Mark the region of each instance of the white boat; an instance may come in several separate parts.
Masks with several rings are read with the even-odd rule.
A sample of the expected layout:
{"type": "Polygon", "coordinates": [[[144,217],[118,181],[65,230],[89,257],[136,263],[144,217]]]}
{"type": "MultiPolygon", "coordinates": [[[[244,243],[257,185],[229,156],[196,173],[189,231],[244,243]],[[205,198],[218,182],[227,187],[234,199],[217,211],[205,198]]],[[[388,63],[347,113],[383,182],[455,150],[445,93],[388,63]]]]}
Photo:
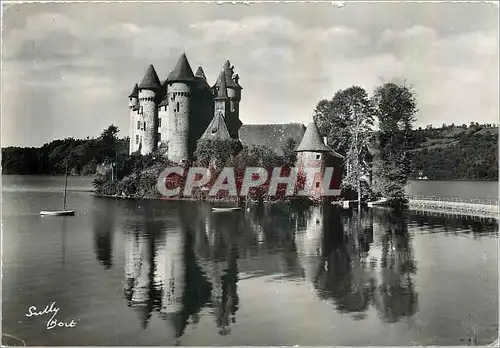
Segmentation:
{"type": "Polygon", "coordinates": [[[242,209],[241,207],[236,207],[222,208],[218,208],[212,207],[212,211],[215,212],[225,212],[234,211],[238,211],[242,209]]]}
{"type": "Polygon", "coordinates": [[[75,211],[66,209],[67,186],[67,179],[68,175],[67,172],[67,168],[66,166],[65,181],[64,191],[63,202],[63,209],[61,210],[44,211],[40,211],[40,215],[43,216],[73,216],[75,215],[75,211]]]}
{"type": "Polygon", "coordinates": [[[75,211],[73,210],[61,210],[57,211],[53,210],[55,211],[40,211],[40,215],[60,216],[71,216],[75,215],[75,211]]]}

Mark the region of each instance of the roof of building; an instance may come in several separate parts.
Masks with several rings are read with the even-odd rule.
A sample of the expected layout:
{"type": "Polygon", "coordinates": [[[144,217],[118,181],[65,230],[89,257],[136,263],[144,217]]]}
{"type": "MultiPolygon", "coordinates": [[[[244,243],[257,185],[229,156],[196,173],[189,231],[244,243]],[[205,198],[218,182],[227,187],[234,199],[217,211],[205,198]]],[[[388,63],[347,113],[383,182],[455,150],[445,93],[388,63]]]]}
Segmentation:
{"type": "Polygon", "coordinates": [[[158,107],[165,106],[169,105],[168,104],[168,94],[165,94],[163,98],[159,104],[158,103],[158,107]]]}
{"type": "Polygon", "coordinates": [[[222,79],[223,75],[225,78],[226,87],[231,88],[233,88],[242,89],[242,88],[237,81],[239,79],[239,75],[236,80],[233,79],[234,69],[235,68],[230,66],[230,63],[227,59],[222,68],[224,75],[220,74],[217,79],[216,83],[214,84],[213,88],[218,87],[220,86],[222,79]]]}
{"type": "Polygon", "coordinates": [[[212,120],[203,134],[200,139],[229,139],[230,137],[223,115],[221,113],[217,113],[212,120]]]}
{"type": "Polygon", "coordinates": [[[299,152],[325,152],[332,153],[336,157],[343,158],[343,156],[339,154],[324,143],[321,137],[318,129],[316,123],[312,120],[307,127],[301,142],[296,151],[299,152]]]}
{"type": "Polygon", "coordinates": [[[242,125],[239,131],[239,137],[243,145],[252,146],[265,146],[274,149],[279,154],[283,153],[282,149],[286,144],[287,140],[290,138],[294,140],[296,144],[299,144],[305,132],[305,126],[300,123],[290,123],[288,124],[246,124],[242,125]]]}
{"type": "Polygon", "coordinates": [[[202,67],[200,66],[199,66],[196,71],[195,75],[195,79],[198,83],[199,88],[209,90],[211,90],[206,78],[206,76],[202,67]]]}
{"type": "Polygon", "coordinates": [[[215,99],[216,100],[220,100],[227,99],[228,97],[227,93],[227,89],[226,85],[225,80],[223,77],[224,75],[224,71],[221,71],[219,78],[221,82],[217,89],[217,95],[215,99]]]}
{"type": "Polygon", "coordinates": [[[170,82],[187,82],[194,81],[195,77],[193,73],[190,65],[184,52],[180,57],[173,71],[172,70],[167,79],[170,82]]]}
{"type": "Polygon", "coordinates": [[[157,74],[152,64],[150,64],[141,82],[138,86],[138,89],[157,89],[161,87],[161,85],[157,74]]]}
{"type": "Polygon", "coordinates": [[[203,66],[199,66],[196,71],[195,76],[200,77],[201,77],[206,80],[206,76],[202,67],[203,66]]]}
{"type": "Polygon", "coordinates": [[[137,82],[134,86],[134,87],[130,95],[129,94],[129,98],[136,97],[137,99],[138,95],[138,86],[137,82]]]}

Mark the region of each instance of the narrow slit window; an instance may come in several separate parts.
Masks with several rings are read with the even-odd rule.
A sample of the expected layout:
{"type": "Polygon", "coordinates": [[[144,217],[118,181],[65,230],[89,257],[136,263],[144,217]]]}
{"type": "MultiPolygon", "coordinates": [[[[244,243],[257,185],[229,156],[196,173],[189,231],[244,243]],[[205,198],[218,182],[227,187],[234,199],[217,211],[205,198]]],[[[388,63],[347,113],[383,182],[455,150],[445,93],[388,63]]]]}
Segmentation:
{"type": "Polygon", "coordinates": [[[158,121],[158,127],[161,127],[161,120],[163,119],[159,118],[158,121]]]}
{"type": "Polygon", "coordinates": [[[140,131],[141,127],[141,122],[139,121],[137,121],[137,129],[139,129],[140,131]]]}
{"type": "Polygon", "coordinates": [[[136,135],[136,144],[140,143],[139,142],[139,135],[136,135]]]}

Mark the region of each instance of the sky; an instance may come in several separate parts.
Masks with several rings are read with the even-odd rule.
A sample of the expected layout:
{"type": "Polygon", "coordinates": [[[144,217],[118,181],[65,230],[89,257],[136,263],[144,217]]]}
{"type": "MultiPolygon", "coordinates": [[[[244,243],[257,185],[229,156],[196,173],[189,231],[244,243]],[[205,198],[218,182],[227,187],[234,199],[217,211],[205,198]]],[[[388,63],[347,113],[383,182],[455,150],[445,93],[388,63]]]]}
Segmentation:
{"type": "Polygon", "coordinates": [[[412,85],[416,94],[419,112],[415,126],[471,123],[498,123],[499,90],[498,85],[498,6],[486,3],[360,3],[346,2],[341,7],[326,3],[256,3],[252,4],[180,3],[31,3],[3,5],[2,56],[2,146],[39,146],[54,139],[96,137],[110,124],[118,125],[121,136],[128,136],[129,122],[128,97],[135,83],[141,80],[149,64],[153,64],[160,78],[164,80],[184,51],[194,71],[201,64],[211,85],[227,58],[233,65],[243,88],[239,114],[243,124],[308,122],[319,100],[332,98],[336,91],[355,85],[365,88],[369,94],[382,83],[397,80],[412,85]]]}

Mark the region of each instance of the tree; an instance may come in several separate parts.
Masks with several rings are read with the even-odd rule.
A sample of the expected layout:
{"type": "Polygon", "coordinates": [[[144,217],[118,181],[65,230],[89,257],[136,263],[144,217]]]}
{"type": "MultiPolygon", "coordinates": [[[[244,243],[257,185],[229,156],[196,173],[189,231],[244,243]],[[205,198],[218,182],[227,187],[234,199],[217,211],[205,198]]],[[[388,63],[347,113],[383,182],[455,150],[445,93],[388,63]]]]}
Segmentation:
{"type": "Polygon", "coordinates": [[[314,118],[321,134],[327,137],[328,144],[335,150],[342,154],[346,153],[350,136],[348,126],[350,122],[348,104],[346,101],[347,94],[342,90],[337,91],[332,100],[321,100],[317,105],[314,111],[314,118]]]}
{"type": "Polygon", "coordinates": [[[374,113],[373,106],[365,90],[358,86],[352,86],[346,89],[337,91],[331,101],[323,100],[319,102],[314,112],[315,120],[321,133],[326,135],[328,140],[328,144],[337,151],[346,155],[346,175],[343,181],[344,185],[352,187],[358,194],[358,202],[360,205],[361,195],[361,187],[360,180],[363,175],[368,173],[370,169],[371,156],[368,147],[371,137],[374,120],[374,113]]]}
{"type": "Polygon", "coordinates": [[[369,174],[370,166],[368,162],[370,155],[368,150],[368,146],[373,132],[374,112],[372,105],[365,90],[357,86],[353,86],[343,91],[343,102],[347,104],[343,108],[349,115],[345,118],[349,120],[348,129],[350,136],[348,140],[348,146],[345,159],[346,167],[346,175],[344,179],[344,183],[355,188],[358,196],[358,208],[361,204],[361,177],[366,174],[369,174]]]}
{"type": "Polygon", "coordinates": [[[409,154],[411,139],[412,124],[415,120],[415,115],[417,111],[415,95],[411,88],[405,85],[399,85],[395,83],[386,83],[375,90],[373,100],[378,118],[380,131],[378,136],[379,144],[379,150],[377,170],[377,179],[380,183],[379,188],[384,196],[388,199],[390,203],[397,205],[406,204],[407,200],[405,196],[404,189],[408,181],[408,177],[411,171],[411,160],[409,154]]]}

